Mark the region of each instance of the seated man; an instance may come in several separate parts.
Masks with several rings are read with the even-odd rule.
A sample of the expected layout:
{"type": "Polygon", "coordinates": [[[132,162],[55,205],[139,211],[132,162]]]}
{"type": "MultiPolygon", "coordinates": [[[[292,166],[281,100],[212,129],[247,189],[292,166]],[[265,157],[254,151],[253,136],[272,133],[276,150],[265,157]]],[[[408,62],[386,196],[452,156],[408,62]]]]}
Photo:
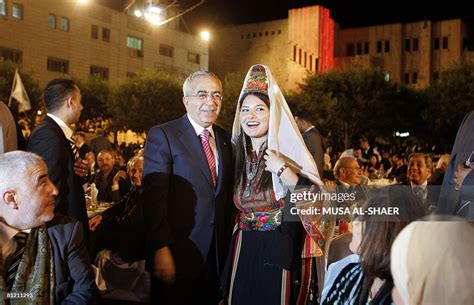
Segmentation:
{"type": "Polygon", "coordinates": [[[109,202],[113,201],[112,195],[112,191],[113,179],[119,170],[115,166],[115,153],[111,150],[101,150],[97,156],[97,160],[98,166],[100,171],[96,174],[94,178],[94,182],[98,190],[98,195],[97,200],[102,201],[109,202]]]}
{"type": "Polygon", "coordinates": [[[129,193],[117,204],[103,213],[102,215],[98,215],[89,220],[89,227],[92,232],[89,250],[93,258],[100,250],[104,249],[117,251],[126,261],[132,261],[144,259],[139,251],[143,250],[143,242],[136,236],[144,236],[141,189],[142,175],[144,160],[140,155],[139,157],[134,157],[128,162],[127,171],[132,183],[132,187],[129,193]]]}
{"type": "Polygon", "coordinates": [[[96,295],[96,290],[92,271],[84,241],[82,227],[80,223],[64,216],[54,215],[54,204],[58,191],[49,178],[46,163],[37,155],[32,153],[20,151],[13,151],[0,156],[0,299],[15,298],[21,297],[24,304],[91,304],[96,295]],[[50,275],[54,271],[54,278],[50,275]]]}
{"type": "Polygon", "coordinates": [[[439,188],[430,185],[428,180],[432,173],[432,161],[428,154],[420,153],[412,153],[408,158],[408,183],[411,187],[413,193],[420,201],[429,212],[433,212],[436,208],[437,203],[439,194],[439,188]]]}

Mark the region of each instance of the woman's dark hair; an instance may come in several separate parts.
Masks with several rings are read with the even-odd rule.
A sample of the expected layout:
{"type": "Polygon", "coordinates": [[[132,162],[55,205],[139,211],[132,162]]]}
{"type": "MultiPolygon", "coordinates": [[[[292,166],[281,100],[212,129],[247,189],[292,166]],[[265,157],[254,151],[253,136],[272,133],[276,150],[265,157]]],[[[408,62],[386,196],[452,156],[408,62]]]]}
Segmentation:
{"type": "MultiPolygon", "coordinates": [[[[246,175],[245,166],[246,162],[244,149],[247,149],[247,155],[252,152],[252,146],[250,137],[246,135],[243,131],[239,125],[239,127],[241,130],[240,134],[237,139],[235,150],[235,172],[234,193],[240,184],[241,178],[244,183],[247,179],[246,175]],[[245,136],[246,147],[244,148],[244,138],[245,136]]],[[[266,190],[272,187],[272,180],[271,173],[265,170],[259,183],[259,187],[263,190],[266,190]]],[[[241,108],[244,99],[249,95],[253,95],[264,101],[267,106],[270,107],[270,103],[268,95],[260,92],[250,92],[243,94],[239,102],[241,108]]],[[[236,110],[240,112],[240,109],[236,110]]]]}
{"type": "Polygon", "coordinates": [[[414,197],[403,188],[397,188],[393,188],[375,192],[364,207],[364,212],[369,208],[381,208],[398,207],[399,214],[395,216],[377,216],[366,213],[356,219],[364,222],[360,247],[361,266],[365,276],[361,294],[359,298],[359,304],[365,305],[373,282],[376,277],[386,280],[392,280],[390,269],[390,251],[394,240],[401,230],[411,222],[426,215],[426,210],[414,197]]]}

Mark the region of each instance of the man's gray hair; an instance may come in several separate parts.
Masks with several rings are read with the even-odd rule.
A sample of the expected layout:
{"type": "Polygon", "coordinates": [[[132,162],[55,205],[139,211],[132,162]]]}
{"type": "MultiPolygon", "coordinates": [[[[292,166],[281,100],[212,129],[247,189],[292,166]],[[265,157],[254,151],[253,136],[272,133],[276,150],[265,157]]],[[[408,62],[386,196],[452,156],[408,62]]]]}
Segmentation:
{"type": "Polygon", "coordinates": [[[29,170],[31,167],[38,166],[43,160],[40,156],[30,152],[20,151],[12,151],[4,154],[0,154],[0,191],[3,191],[11,187],[15,187],[24,182],[28,178],[30,174],[29,170]]]}
{"type": "Polygon", "coordinates": [[[339,173],[340,169],[346,166],[348,160],[349,160],[353,159],[357,161],[357,159],[347,156],[349,157],[342,157],[337,160],[335,165],[333,169],[333,173],[336,178],[339,178],[339,173]]]}
{"type": "Polygon", "coordinates": [[[222,84],[218,77],[213,73],[209,71],[204,71],[200,70],[190,74],[186,79],[183,84],[183,95],[186,96],[193,94],[191,86],[192,81],[197,78],[200,77],[212,77],[216,79],[222,87],[222,84]]]}
{"type": "Polygon", "coordinates": [[[139,155],[136,155],[129,160],[127,164],[127,172],[131,172],[132,169],[136,162],[140,161],[144,162],[144,157],[139,155]]]}

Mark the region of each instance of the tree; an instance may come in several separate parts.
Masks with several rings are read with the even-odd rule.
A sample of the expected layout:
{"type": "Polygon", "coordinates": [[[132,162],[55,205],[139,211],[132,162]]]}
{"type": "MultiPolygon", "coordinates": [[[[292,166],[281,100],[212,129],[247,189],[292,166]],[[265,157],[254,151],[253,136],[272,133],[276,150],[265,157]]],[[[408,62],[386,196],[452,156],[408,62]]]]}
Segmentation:
{"type": "Polygon", "coordinates": [[[81,120],[85,120],[100,117],[105,117],[109,116],[108,101],[109,96],[110,92],[110,87],[107,81],[99,77],[95,76],[91,76],[91,77],[84,81],[85,80],[76,79],[74,80],[80,89],[82,97],[82,103],[84,107],[81,116],[81,120]]]}
{"type": "MultiPolygon", "coordinates": [[[[6,61],[0,60],[0,100],[7,104],[9,100],[12,88],[14,75],[15,75],[15,69],[20,67],[10,61],[6,61]]],[[[40,87],[38,82],[32,75],[21,70],[19,70],[20,76],[30,100],[32,109],[28,111],[31,115],[37,108],[42,95],[42,90],[40,87]]]]}
{"type": "Polygon", "coordinates": [[[470,111],[474,110],[474,63],[462,63],[440,74],[440,78],[430,87],[425,92],[428,97],[427,107],[423,113],[423,117],[426,122],[427,127],[427,136],[432,142],[442,144],[453,143],[458,129],[464,116],[470,111]]]}
{"type": "Polygon", "coordinates": [[[420,95],[411,90],[385,80],[385,74],[378,70],[354,65],[338,71],[333,71],[323,74],[312,75],[305,79],[298,96],[291,96],[290,101],[299,110],[304,108],[315,113],[317,126],[321,129],[323,134],[329,135],[331,142],[336,145],[347,147],[356,142],[358,138],[364,135],[370,138],[381,137],[391,139],[394,132],[398,130],[417,134],[420,121],[414,117],[405,113],[405,109],[414,108],[419,110],[423,108],[423,101],[420,95]]]}
{"type": "Polygon", "coordinates": [[[183,81],[174,75],[165,72],[146,71],[136,76],[123,80],[116,84],[112,89],[111,96],[108,102],[108,108],[117,125],[124,125],[135,131],[142,132],[147,132],[152,126],[166,122],[177,118],[185,113],[184,106],[182,102],[182,85],[183,81]]]}
{"type": "Polygon", "coordinates": [[[232,129],[232,125],[234,120],[237,102],[243,85],[244,75],[240,75],[240,73],[232,72],[225,75],[223,83],[223,94],[224,98],[222,104],[221,111],[217,123],[225,129],[230,132],[232,129]]]}

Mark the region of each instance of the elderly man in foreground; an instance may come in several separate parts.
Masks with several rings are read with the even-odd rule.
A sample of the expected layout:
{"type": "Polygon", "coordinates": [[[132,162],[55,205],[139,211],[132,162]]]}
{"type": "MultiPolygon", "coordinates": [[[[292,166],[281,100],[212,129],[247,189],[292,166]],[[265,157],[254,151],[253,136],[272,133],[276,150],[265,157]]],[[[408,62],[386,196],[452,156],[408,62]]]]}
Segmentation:
{"type": "Polygon", "coordinates": [[[54,214],[54,201],[59,192],[48,176],[48,170],[44,161],[36,154],[19,151],[13,151],[0,156],[0,297],[1,305],[8,299],[16,304],[91,304],[96,294],[96,290],[91,267],[86,250],[81,224],[66,217],[54,214]]]}

